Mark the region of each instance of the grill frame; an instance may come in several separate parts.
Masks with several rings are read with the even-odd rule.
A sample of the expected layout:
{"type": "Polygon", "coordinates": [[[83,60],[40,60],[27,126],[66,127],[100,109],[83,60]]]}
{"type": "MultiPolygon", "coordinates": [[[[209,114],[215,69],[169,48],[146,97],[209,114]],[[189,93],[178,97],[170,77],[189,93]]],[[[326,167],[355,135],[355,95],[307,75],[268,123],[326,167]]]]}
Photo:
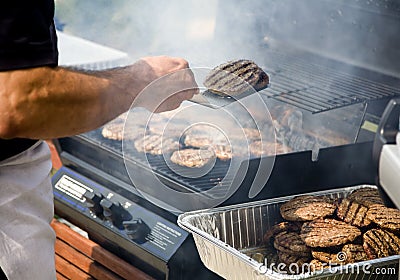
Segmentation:
{"type": "MultiPolygon", "coordinates": [[[[254,197],[249,198],[249,192],[256,176],[256,172],[260,165],[260,158],[255,158],[241,162],[237,173],[244,175],[244,179],[234,193],[223,201],[220,205],[229,205],[291,194],[298,194],[308,191],[324,190],[359,184],[374,184],[375,178],[375,169],[373,163],[371,150],[373,145],[372,141],[364,142],[332,147],[323,148],[319,152],[318,160],[312,161],[312,151],[305,151],[288,154],[277,155],[274,162],[274,167],[268,181],[261,187],[261,191],[254,197]],[[342,176],[335,176],[338,172],[342,176]]],[[[72,137],[58,139],[58,147],[62,161],[65,166],[115,190],[123,193],[138,203],[149,207],[148,202],[133,186],[125,167],[122,155],[105,146],[95,142],[90,138],[80,135],[72,137]]],[[[183,183],[149,168],[139,162],[135,162],[136,170],[142,174],[140,184],[147,185],[146,176],[156,176],[160,181],[173,189],[177,189],[183,192],[194,191],[183,183]]],[[[165,216],[166,212],[157,208],[152,208],[155,213],[165,216]]],[[[152,187],[150,191],[157,189],[152,187]]]]}

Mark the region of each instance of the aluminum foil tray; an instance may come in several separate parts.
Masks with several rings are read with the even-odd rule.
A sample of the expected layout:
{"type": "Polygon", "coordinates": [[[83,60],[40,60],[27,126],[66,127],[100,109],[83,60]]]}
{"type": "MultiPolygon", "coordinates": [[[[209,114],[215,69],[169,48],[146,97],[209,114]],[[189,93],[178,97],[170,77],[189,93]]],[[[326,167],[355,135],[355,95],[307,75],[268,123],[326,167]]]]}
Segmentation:
{"type": "MultiPolygon", "coordinates": [[[[202,261],[207,268],[226,279],[342,279],[399,279],[398,270],[400,255],[393,256],[329,268],[311,273],[307,272],[294,275],[276,271],[267,261],[261,263],[249,257],[246,252],[258,249],[263,246],[263,236],[268,228],[283,220],[278,210],[281,204],[293,198],[293,196],[284,197],[211,209],[194,211],[181,214],[178,218],[178,225],[193,234],[196,246],[202,261]]],[[[334,199],[347,196],[350,192],[358,188],[366,187],[368,185],[362,185],[324,191],[308,193],[314,195],[324,195],[334,199]]]]}

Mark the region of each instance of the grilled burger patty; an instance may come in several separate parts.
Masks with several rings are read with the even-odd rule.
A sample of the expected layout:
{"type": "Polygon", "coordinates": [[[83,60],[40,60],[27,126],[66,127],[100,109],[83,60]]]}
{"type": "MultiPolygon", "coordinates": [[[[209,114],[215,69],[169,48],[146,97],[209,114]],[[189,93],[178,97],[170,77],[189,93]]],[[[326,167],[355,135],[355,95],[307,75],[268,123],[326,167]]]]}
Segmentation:
{"type": "Polygon", "coordinates": [[[325,218],[327,219],[318,219],[307,222],[303,224],[300,234],[301,237],[308,246],[313,247],[328,247],[340,245],[350,242],[354,240],[361,235],[361,231],[357,227],[353,226],[341,221],[325,218]]]}
{"type": "Polygon", "coordinates": [[[383,205],[376,189],[371,187],[366,187],[354,191],[345,198],[334,200],[323,196],[301,195],[295,197],[281,205],[280,210],[283,221],[267,229],[263,237],[266,247],[272,243],[281,261],[289,264],[306,261],[310,263],[312,271],[324,268],[328,265],[347,264],[400,254],[400,210],[393,208],[389,208],[383,205]],[[324,218],[317,216],[325,216],[324,218]]]}
{"type": "Polygon", "coordinates": [[[367,219],[367,214],[368,208],[365,206],[355,201],[352,201],[346,198],[342,200],[342,201],[339,205],[337,211],[337,216],[342,220],[350,224],[355,226],[360,227],[368,226],[371,222],[371,221],[368,217],[367,219]]]}
{"type": "Polygon", "coordinates": [[[248,253],[245,254],[249,256],[253,259],[259,262],[260,263],[265,263],[265,260],[268,260],[269,263],[278,263],[279,261],[278,254],[277,256],[277,252],[274,247],[268,246],[267,247],[263,247],[252,250],[248,253]]]}
{"type": "Polygon", "coordinates": [[[147,135],[142,138],[139,139],[134,142],[134,145],[137,151],[142,152],[143,152],[155,155],[161,155],[165,153],[169,153],[175,150],[179,149],[179,143],[176,139],[172,138],[163,137],[162,135],[147,135]]]}
{"type": "Polygon", "coordinates": [[[211,135],[203,134],[204,135],[198,134],[192,134],[188,133],[185,137],[184,142],[185,145],[190,147],[201,148],[206,148],[210,146],[214,143],[214,140],[212,136],[211,135]]]}
{"type": "Polygon", "coordinates": [[[204,149],[182,149],[175,151],[171,156],[170,160],[174,163],[179,165],[182,166],[193,168],[194,167],[199,168],[204,166],[211,162],[215,158],[215,154],[212,150],[204,149]]]}
{"type": "Polygon", "coordinates": [[[123,137],[123,129],[124,123],[122,122],[111,122],[107,124],[102,128],[102,136],[108,139],[114,140],[121,141],[123,137]]]}
{"type": "Polygon", "coordinates": [[[382,205],[376,204],[371,206],[370,206],[367,213],[367,218],[381,227],[381,228],[386,229],[398,231],[400,230],[400,210],[393,208],[389,208],[382,205]]]}
{"type": "Polygon", "coordinates": [[[299,234],[295,232],[282,232],[275,236],[274,244],[273,242],[274,248],[281,252],[287,253],[292,255],[299,256],[307,257],[311,256],[311,251],[310,247],[307,246],[302,239],[301,239],[299,234]]]}
{"type": "Polygon", "coordinates": [[[301,228],[301,224],[300,223],[284,221],[277,224],[276,224],[269,229],[268,229],[266,233],[264,234],[263,239],[265,243],[270,243],[271,239],[283,232],[295,232],[299,233],[301,228]]]}
{"type": "Polygon", "coordinates": [[[284,252],[279,251],[277,252],[279,260],[279,261],[287,265],[288,266],[295,264],[298,266],[296,267],[301,267],[306,263],[309,261],[309,257],[299,256],[289,254],[284,252]]]}
{"type": "Polygon", "coordinates": [[[109,139],[118,141],[122,141],[124,136],[127,139],[131,140],[135,140],[144,137],[145,132],[143,127],[137,125],[129,127],[129,130],[124,131],[124,122],[120,120],[116,120],[108,123],[104,125],[101,132],[103,137],[109,139]]]}
{"type": "Polygon", "coordinates": [[[123,137],[123,130],[125,122],[126,116],[127,118],[127,113],[123,113],[113,120],[104,125],[102,129],[102,136],[108,139],[121,141],[123,137]]]}
{"type": "Polygon", "coordinates": [[[363,245],[365,252],[370,259],[385,257],[392,255],[400,254],[400,239],[394,234],[385,230],[381,229],[372,229],[364,233],[363,238],[363,245]]]}
{"type": "Polygon", "coordinates": [[[338,258],[338,253],[340,252],[335,246],[334,249],[330,248],[313,248],[311,251],[311,253],[314,259],[317,259],[323,262],[328,263],[332,263],[336,264],[343,263],[344,261],[338,258]]]}
{"type": "Polygon", "coordinates": [[[327,197],[308,195],[301,195],[294,198],[283,204],[280,208],[280,212],[282,217],[287,220],[292,221],[308,221],[332,215],[335,211],[336,207],[332,201],[327,197]]]}
{"type": "Polygon", "coordinates": [[[220,144],[216,144],[212,145],[211,149],[213,150],[217,158],[223,161],[226,161],[232,159],[232,148],[229,143],[222,143],[220,144]]]}
{"type": "Polygon", "coordinates": [[[230,96],[236,96],[249,91],[253,88],[257,91],[261,90],[267,87],[269,83],[269,76],[257,65],[252,60],[240,59],[238,60],[230,61],[222,64],[212,69],[205,79],[204,84],[210,91],[223,96],[227,95],[230,96]]]}
{"type": "Polygon", "coordinates": [[[367,207],[377,204],[383,205],[384,204],[380,196],[379,191],[375,188],[368,187],[364,187],[353,191],[347,198],[351,200],[355,201],[367,207]]]}

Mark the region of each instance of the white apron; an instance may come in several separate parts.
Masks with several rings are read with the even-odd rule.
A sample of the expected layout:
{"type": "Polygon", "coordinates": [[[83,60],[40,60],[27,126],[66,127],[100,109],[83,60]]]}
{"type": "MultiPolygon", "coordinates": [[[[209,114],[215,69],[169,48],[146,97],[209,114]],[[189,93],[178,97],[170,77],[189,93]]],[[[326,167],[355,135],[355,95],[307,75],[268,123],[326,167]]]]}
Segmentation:
{"type": "Polygon", "coordinates": [[[28,279],[39,280],[56,279],[54,253],[55,234],[49,223],[53,217],[53,195],[50,177],[51,163],[49,146],[44,142],[39,142],[26,151],[0,162],[0,265],[9,280],[24,280],[28,279]]]}

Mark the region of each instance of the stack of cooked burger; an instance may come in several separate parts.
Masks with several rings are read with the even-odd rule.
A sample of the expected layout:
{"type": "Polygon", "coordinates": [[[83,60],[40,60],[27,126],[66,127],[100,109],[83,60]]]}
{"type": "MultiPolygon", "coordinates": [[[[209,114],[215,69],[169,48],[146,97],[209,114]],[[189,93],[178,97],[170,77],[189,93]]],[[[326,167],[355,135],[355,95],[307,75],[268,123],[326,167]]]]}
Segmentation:
{"type": "MultiPolygon", "coordinates": [[[[327,197],[322,196],[300,195],[281,205],[280,210],[283,221],[276,224],[267,230],[264,236],[265,248],[265,257],[269,258],[268,263],[272,260],[279,263],[285,264],[287,269],[291,264],[296,264],[296,268],[308,263],[311,270],[327,269],[331,266],[335,266],[380,258],[400,254],[400,210],[384,206],[377,189],[372,187],[364,187],[354,191],[346,197],[335,201],[327,197]]],[[[257,252],[256,259],[261,262],[260,252],[257,252]]]]}

